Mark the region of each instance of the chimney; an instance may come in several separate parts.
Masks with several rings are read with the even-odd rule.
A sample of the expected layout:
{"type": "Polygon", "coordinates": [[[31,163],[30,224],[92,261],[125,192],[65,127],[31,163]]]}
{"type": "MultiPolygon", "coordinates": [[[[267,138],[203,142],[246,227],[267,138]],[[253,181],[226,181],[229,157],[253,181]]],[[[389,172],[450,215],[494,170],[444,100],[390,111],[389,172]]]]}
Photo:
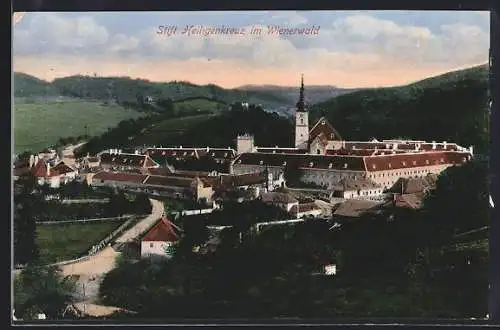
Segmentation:
{"type": "Polygon", "coordinates": [[[470,146],[469,148],[469,152],[472,156],[474,154],[473,151],[473,146],[470,146]]]}
{"type": "Polygon", "coordinates": [[[393,145],[393,149],[396,150],[397,150],[398,145],[399,144],[395,142],[393,145]]]}
{"type": "Polygon", "coordinates": [[[33,166],[36,166],[37,165],[39,160],[39,156],[37,155],[35,155],[34,158],[33,166]]]}
{"type": "Polygon", "coordinates": [[[432,149],[435,150],[436,148],[436,141],[432,141],[432,149]]]}
{"type": "Polygon", "coordinates": [[[443,141],[443,149],[445,149],[446,151],[447,147],[447,141],[443,141]]]}
{"type": "Polygon", "coordinates": [[[47,163],[46,167],[47,169],[47,176],[50,176],[50,163],[47,163]]]}
{"type": "Polygon", "coordinates": [[[207,145],[206,150],[207,154],[209,151],[209,147],[207,145]]]}
{"type": "Polygon", "coordinates": [[[31,169],[34,165],[34,155],[30,155],[29,162],[29,166],[31,169]]]}
{"type": "Polygon", "coordinates": [[[182,145],[178,147],[180,148],[178,149],[182,149],[182,145]]]}

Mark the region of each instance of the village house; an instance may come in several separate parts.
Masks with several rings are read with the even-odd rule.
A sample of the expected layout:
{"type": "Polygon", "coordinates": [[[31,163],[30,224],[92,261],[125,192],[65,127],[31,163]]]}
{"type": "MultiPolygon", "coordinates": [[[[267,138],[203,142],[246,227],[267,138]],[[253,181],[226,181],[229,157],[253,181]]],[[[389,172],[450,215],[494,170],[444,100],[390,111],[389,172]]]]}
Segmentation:
{"type": "Polygon", "coordinates": [[[302,203],[295,205],[293,205],[290,211],[291,214],[296,216],[296,218],[300,218],[312,216],[312,217],[316,217],[322,215],[323,213],[322,209],[316,204],[316,203],[313,202],[309,203],[302,203]]]}
{"type": "Polygon", "coordinates": [[[87,155],[81,160],[81,168],[84,169],[88,169],[97,168],[100,166],[100,162],[99,158],[100,157],[87,155]]]}
{"type": "Polygon", "coordinates": [[[291,213],[294,206],[298,207],[300,202],[289,194],[276,192],[269,192],[261,194],[260,198],[263,203],[274,206],[278,207],[286,212],[291,213]]]}
{"type": "Polygon", "coordinates": [[[121,150],[115,149],[108,152],[103,152],[98,155],[100,163],[100,168],[107,170],[125,171],[132,170],[139,170],[143,168],[155,168],[161,166],[146,155],[140,155],[136,154],[122,153],[121,150]]]}
{"type": "Polygon", "coordinates": [[[204,201],[207,203],[212,203],[213,190],[209,182],[201,178],[191,178],[172,176],[160,176],[135,173],[102,171],[94,174],[89,174],[87,179],[90,185],[97,186],[108,186],[128,190],[173,198],[186,199],[192,199],[198,201],[204,201]]]}
{"type": "Polygon", "coordinates": [[[332,197],[337,198],[349,199],[353,198],[362,199],[378,199],[382,196],[383,192],[383,188],[372,181],[368,179],[361,178],[357,179],[343,178],[345,179],[341,179],[339,183],[331,187],[333,190],[332,197]]]}
{"type": "Polygon", "coordinates": [[[336,206],[332,214],[333,220],[340,223],[347,221],[351,221],[357,219],[370,212],[377,212],[379,207],[382,203],[368,200],[349,199],[342,203],[336,206]]]}
{"type": "Polygon", "coordinates": [[[154,259],[159,258],[170,258],[173,256],[172,251],[170,248],[176,245],[180,238],[182,230],[165,217],[163,217],[141,238],[141,258],[150,258],[154,259]]]}
{"type": "Polygon", "coordinates": [[[48,184],[52,188],[58,188],[61,184],[65,184],[72,181],[76,179],[78,175],[78,171],[72,167],[68,165],[62,161],[58,163],[54,166],[51,166],[51,162],[44,159],[40,159],[36,156],[32,156],[34,157],[30,157],[30,162],[31,174],[36,177],[38,185],[43,185],[48,184]]]}

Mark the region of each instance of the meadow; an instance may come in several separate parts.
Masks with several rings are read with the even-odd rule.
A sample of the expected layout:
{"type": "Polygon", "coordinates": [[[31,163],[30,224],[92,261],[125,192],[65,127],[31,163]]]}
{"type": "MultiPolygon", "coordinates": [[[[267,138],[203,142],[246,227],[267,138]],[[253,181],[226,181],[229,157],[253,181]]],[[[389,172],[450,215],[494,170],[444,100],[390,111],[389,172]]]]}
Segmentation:
{"type": "Polygon", "coordinates": [[[64,101],[60,102],[50,102],[30,103],[14,102],[13,126],[14,132],[14,152],[19,153],[26,150],[39,151],[46,147],[55,144],[60,137],[79,136],[85,134],[87,129],[87,133],[92,136],[99,135],[108,130],[108,128],[116,126],[120,121],[131,118],[137,118],[145,114],[133,110],[124,108],[116,105],[103,105],[102,102],[84,101],[64,101]]]}
{"type": "Polygon", "coordinates": [[[76,258],[84,254],[94,245],[98,243],[122,224],[124,220],[112,220],[108,221],[104,221],[85,223],[72,223],[37,225],[37,244],[39,248],[41,260],[45,262],[57,262],[76,258]]]}

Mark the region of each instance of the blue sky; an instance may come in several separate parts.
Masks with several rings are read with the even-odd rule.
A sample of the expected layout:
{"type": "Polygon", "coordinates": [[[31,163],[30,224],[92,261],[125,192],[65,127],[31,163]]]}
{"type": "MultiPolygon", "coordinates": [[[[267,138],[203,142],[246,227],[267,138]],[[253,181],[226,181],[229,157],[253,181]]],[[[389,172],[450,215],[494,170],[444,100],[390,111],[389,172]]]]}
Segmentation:
{"type": "Polygon", "coordinates": [[[489,43],[489,12],[375,11],[271,11],[267,12],[202,12],[28,13],[13,28],[14,69],[49,80],[61,76],[76,74],[91,74],[138,77],[156,81],[187,80],[197,83],[215,83],[229,88],[244,84],[272,84],[291,85],[295,83],[299,74],[303,71],[310,84],[324,84],[348,87],[390,86],[406,83],[444,72],[487,62],[489,43]],[[155,34],[159,26],[177,26],[180,32],[188,24],[247,28],[258,25],[263,27],[264,35],[189,37],[178,34],[168,37],[155,34]],[[317,28],[316,35],[266,35],[267,25],[291,28],[317,28]]]}

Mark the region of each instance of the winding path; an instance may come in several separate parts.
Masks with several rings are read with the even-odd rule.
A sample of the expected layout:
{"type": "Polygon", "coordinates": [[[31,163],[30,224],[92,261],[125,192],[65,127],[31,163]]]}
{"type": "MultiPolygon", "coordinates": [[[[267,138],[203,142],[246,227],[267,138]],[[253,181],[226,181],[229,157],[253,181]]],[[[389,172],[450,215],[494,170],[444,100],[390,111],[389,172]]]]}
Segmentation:
{"type": "MultiPolygon", "coordinates": [[[[116,259],[121,253],[115,250],[111,247],[107,247],[94,255],[85,260],[61,266],[62,273],[66,276],[71,275],[75,275],[79,276],[76,295],[77,301],[76,306],[92,306],[92,308],[85,308],[85,313],[95,316],[99,316],[108,315],[116,311],[116,307],[98,305],[94,303],[98,298],[100,283],[103,275],[115,268],[116,264],[116,259]]],[[[151,227],[158,219],[162,217],[164,210],[164,206],[161,201],[150,199],[152,206],[152,213],[139,222],[133,227],[121,235],[115,242],[124,243],[131,241],[136,238],[151,227]]]]}

